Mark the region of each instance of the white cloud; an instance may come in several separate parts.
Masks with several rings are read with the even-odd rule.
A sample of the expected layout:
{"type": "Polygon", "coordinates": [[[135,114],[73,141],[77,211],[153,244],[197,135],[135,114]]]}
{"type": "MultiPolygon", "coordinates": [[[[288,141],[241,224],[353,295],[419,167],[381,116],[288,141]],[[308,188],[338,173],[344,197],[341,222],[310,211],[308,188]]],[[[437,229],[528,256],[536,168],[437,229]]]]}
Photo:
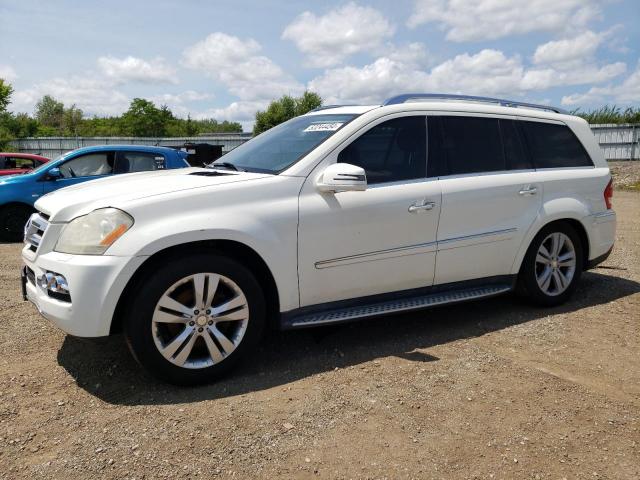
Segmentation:
{"type": "Polygon", "coordinates": [[[394,28],[380,11],[370,7],[360,6],[352,2],[330,11],[324,15],[318,16],[308,10],[300,15],[286,27],[281,38],[293,41],[299,50],[306,54],[308,64],[315,67],[326,67],[339,64],[347,57],[356,53],[374,49],[394,34],[394,28]]]}
{"type": "Polygon", "coordinates": [[[276,64],[267,57],[258,54],[262,47],[254,40],[248,39],[244,40],[219,32],[210,35],[203,40],[185,49],[183,56],[183,64],[190,68],[203,71],[209,76],[225,85],[229,92],[243,100],[248,101],[274,98],[284,94],[299,94],[302,90],[302,85],[285,72],[276,64]]]}
{"type": "Polygon", "coordinates": [[[561,63],[584,59],[585,56],[589,57],[593,56],[605,37],[603,33],[595,33],[591,31],[586,31],[573,38],[552,41],[538,46],[533,56],[533,63],[538,64],[561,63]]]}
{"type": "Polygon", "coordinates": [[[123,58],[118,58],[110,56],[104,56],[97,59],[98,66],[101,71],[106,77],[110,78],[119,83],[124,83],[131,81],[154,84],[155,83],[179,83],[176,74],[176,70],[172,67],[166,64],[163,58],[158,57],[148,61],[143,59],[130,56],[123,58]]]}
{"type": "Polygon", "coordinates": [[[471,92],[475,94],[494,94],[502,92],[514,92],[518,90],[524,70],[519,56],[507,57],[499,50],[485,49],[474,55],[464,54],[459,55],[433,68],[428,78],[430,84],[437,90],[441,91],[449,89],[458,93],[471,92]]]}
{"type": "Polygon", "coordinates": [[[617,85],[610,85],[603,87],[592,87],[585,93],[578,93],[562,97],[561,103],[564,105],[588,105],[608,101],[640,105],[640,61],[636,68],[624,81],[617,85]]]}
{"type": "Polygon", "coordinates": [[[184,118],[191,114],[193,116],[192,112],[199,110],[194,108],[189,108],[186,104],[193,102],[199,102],[213,99],[214,95],[209,93],[199,92],[193,90],[189,90],[176,94],[167,93],[153,96],[148,98],[157,105],[167,105],[176,116],[184,118]]]}
{"type": "Polygon", "coordinates": [[[0,78],[8,82],[11,82],[18,78],[18,76],[14,69],[10,66],[8,65],[4,65],[0,64],[0,78]]]}
{"type": "Polygon", "coordinates": [[[512,0],[508,2],[493,0],[480,0],[472,2],[460,0],[416,0],[414,10],[407,23],[409,27],[414,28],[420,25],[435,22],[441,29],[446,31],[446,39],[457,42],[495,39],[511,35],[518,35],[536,31],[545,31],[560,32],[581,29],[601,13],[596,0],[512,0]]]}
{"type": "Polygon", "coordinates": [[[617,62],[599,67],[595,65],[579,65],[575,68],[567,69],[550,68],[538,69],[534,69],[527,71],[522,80],[522,88],[525,90],[542,90],[553,87],[586,84],[590,83],[595,84],[607,82],[620,75],[626,71],[626,64],[622,62],[617,62]]]}
{"type": "MultiPolygon", "coordinates": [[[[411,71],[403,64],[386,57],[381,57],[371,64],[360,68],[349,66],[328,70],[322,75],[311,80],[308,85],[308,89],[320,93],[326,104],[353,103],[376,104],[392,93],[413,90],[410,86],[412,82],[411,71]]],[[[420,71],[415,74],[423,75],[420,71]]]]}
{"type": "Polygon", "coordinates": [[[465,54],[459,55],[436,66],[429,72],[416,69],[411,65],[385,57],[380,58],[371,64],[361,68],[347,67],[325,71],[323,75],[309,82],[309,89],[316,91],[331,103],[343,101],[355,102],[376,103],[391,95],[409,91],[446,92],[476,94],[491,94],[517,91],[523,74],[523,68],[519,57],[507,57],[500,51],[485,49],[474,55],[465,54]]]}
{"type": "Polygon", "coordinates": [[[213,118],[220,121],[226,120],[239,122],[242,125],[243,131],[251,131],[255,120],[255,113],[259,110],[264,110],[267,106],[269,102],[265,100],[260,101],[242,101],[234,102],[227,106],[222,108],[214,108],[205,110],[194,114],[192,118],[199,119],[206,119],[213,118]]]}
{"type": "Polygon", "coordinates": [[[390,44],[380,49],[379,55],[404,64],[410,65],[414,65],[417,67],[427,65],[430,61],[428,52],[424,44],[419,42],[416,42],[404,45],[400,45],[390,44]]]}
{"type": "Polygon", "coordinates": [[[32,112],[37,101],[45,95],[50,95],[68,106],[74,104],[87,115],[118,115],[127,109],[130,101],[126,95],[119,91],[114,89],[112,83],[97,79],[74,76],[68,79],[62,78],[56,78],[36,84],[31,88],[23,90],[18,90],[14,93],[10,109],[15,112],[32,112]]]}
{"type": "Polygon", "coordinates": [[[501,50],[485,49],[475,54],[464,53],[440,63],[429,70],[422,70],[415,65],[387,57],[381,57],[372,63],[361,68],[350,66],[326,70],[323,74],[308,82],[308,88],[319,93],[327,103],[351,102],[376,103],[391,95],[409,91],[464,93],[473,95],[522,96],[532,91],[540,91],[554,86],[596,83],[603,83],[625,72],[626,67],[625,63],[615,63],[599,67],[588,63],[569,70],[559,70],[551,66],[545,68],[527,69],[519,56],[506,56],[501,50]]]}

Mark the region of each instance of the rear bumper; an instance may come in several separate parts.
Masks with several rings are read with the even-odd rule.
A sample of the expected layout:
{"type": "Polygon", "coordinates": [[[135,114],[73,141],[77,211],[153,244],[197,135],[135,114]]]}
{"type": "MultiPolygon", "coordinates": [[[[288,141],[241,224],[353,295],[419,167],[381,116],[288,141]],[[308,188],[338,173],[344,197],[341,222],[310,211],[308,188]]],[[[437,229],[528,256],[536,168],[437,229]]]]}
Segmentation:
{"type": "Polygon", "coordinates": [[[604,262],[610,255],[613,249],[613,247],[611,247],[607,252],[595,258],[589,260],[585,268],[585,270],[589,270],[594,268],[598,265],[604,262]]]}
{"type": "Polygon", "coordinates": [[[617,220],[614,210],[607,210],[607,211],[592,215],[583,223],[586,227],[589,239],[589,255],[587,264],[587,268],[591,268],[606,259],[612,250],[615,240],[617,220]]]}

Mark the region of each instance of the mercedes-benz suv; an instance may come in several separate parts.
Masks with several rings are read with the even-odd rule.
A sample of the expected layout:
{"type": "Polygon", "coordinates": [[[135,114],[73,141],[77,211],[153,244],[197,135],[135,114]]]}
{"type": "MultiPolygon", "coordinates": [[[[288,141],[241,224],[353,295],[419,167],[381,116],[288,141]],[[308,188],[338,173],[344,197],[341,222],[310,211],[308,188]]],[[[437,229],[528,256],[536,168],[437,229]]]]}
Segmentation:
{"type": "Polygon", "coordinates": [[[323,107],[284,123],[238,147],[208,167],[130,174],[66,188],[39,199],[25,235],[23,281],[24,293],[48,319],[73,336],[96,337],[122,332],[134,357],[147,369],[169,382],[188,384],[210,381],[230,368],[238,359],[256,354],[256,345],[266,327],[289,329],[332,324],[488,297],[516,290],[539,305],[553,306],[569,299],[583,271],[606,259],[614,244],[616,217],[611,204],[611,175],[600,149],[586,122],[559,109],[490,98],[412,94],[391,98],[381,105],[323,107]]]}

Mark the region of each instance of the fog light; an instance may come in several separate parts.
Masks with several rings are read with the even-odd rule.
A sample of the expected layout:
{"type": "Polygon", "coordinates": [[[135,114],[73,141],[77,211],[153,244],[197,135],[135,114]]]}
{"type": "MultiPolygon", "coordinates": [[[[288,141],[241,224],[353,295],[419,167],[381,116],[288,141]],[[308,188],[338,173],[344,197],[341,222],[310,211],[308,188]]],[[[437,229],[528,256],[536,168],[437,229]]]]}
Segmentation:
{"type": "Polygon", "coordinates": [[[51,292],[62,295],[69,295],[69,291],[67,282],[66,278],[62,275],[58,274],[54,272],[46,272],[38,278],[38,285],[49,292],[51,292]]]}

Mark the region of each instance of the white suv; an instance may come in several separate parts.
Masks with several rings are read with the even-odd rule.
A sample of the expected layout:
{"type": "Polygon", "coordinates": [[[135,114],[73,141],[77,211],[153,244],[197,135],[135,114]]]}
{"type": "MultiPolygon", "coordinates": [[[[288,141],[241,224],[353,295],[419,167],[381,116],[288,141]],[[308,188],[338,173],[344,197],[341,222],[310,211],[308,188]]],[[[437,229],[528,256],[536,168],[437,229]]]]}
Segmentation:
{"type": "Polygon", "coordinates": [[[25,232],[23,291],[43,315],[72,336],[99,337],[122,331],[135,358],[151,372],[170,382],[188,384],[211,381],[245,355],[251,355],[266,326],[288,329],[331,324],[487,297],[516,290],[541,305],[556,305],[569,298],[582,271],[606,259],[614,244],[616,217],[611,207],[612,186],[609,169],[586,121],[553,108],[488,98],[418,94],[395,97],[381,105],[324,107],[288,121],[243,144],[209,167],[131,174],[66,188],[41,198],[25,232]]]}

